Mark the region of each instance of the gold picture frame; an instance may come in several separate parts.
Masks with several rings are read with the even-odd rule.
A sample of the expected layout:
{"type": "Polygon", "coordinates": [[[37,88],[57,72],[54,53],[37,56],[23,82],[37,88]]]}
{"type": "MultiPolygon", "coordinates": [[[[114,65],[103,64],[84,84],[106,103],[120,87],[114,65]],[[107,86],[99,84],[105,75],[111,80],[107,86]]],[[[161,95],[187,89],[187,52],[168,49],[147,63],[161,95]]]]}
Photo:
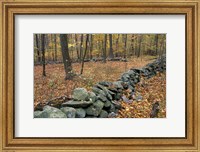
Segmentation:
{"type": "Polygon", "coordinates": [[[200,0],[146,0],[142,1],[138,0],[86,0],[4,0],[0,2],[1,13],[0,16],[0,66],[1,70],[0,75],[0,99],[0,132],[0,151],[21,151],[69,151],[121,151],[120,150],[131,151],[200,151],[200,96],[198,92],[200,89],[200,55],[199,51],[200,41],[199,19],[200,15],[200,0]],[[14,27],[14,16],[17,14],[167,14],[184,14],[186,17],[186,69],[187,78],[186,83],[186,138],[16,138],[14,135],[14,122],[15,118],[14,111],[14,59],[15,52],[14,27]]]}

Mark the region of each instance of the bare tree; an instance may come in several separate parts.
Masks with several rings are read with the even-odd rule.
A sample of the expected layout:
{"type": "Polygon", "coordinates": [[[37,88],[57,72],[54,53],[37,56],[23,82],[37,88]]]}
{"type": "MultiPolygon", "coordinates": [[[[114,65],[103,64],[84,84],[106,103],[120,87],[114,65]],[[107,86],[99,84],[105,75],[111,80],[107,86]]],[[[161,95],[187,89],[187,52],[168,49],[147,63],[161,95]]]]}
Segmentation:
{"type": "Polygon", "coordinates": [[[83,74],[84,62],[88,49],[88,44],[89,34],[87,34],[86,37],[86,41],[85,45],[86,45],[84,54],[82,59],[82,63],[81,70],[80,74],[83,74]]]}
{"type": "Polygon", "coordinates": [[[106,52],[107,39],[107,34],[105,34],[104,39],[104,43],[103,56],[103,62],[106,63],[106,54],[107,50],[106,52]]]}
{"type": "Polygon", "coordinates": [[[114,58],[112,44],[112,34],[109,34],[110,48],[109,54],[109,58],[112,58],[110,59],[114,58]]]}
{"type": "Polygon", "coordinates": [[[156,51],[156,55],[158,55],[158,34],[156,34],[155,39],[156,51]]]}
{"type": "Polygon", "coordinates": [[[127,34],[124,34],[124,58],[127,58],[127,34]]]}
{"type": "Polygon", "coordinates": [[[75,34],[75,39],[76,49],[77,55],[77,59],[80,60],[80,57],[78,43],[78,34],[75,34]]]}
{"type": "Polygon", "coordinates": [[[37,61],[40,63],[41,62],[40,51],[39,39],[39,35],[37,34],[35,34],[36,45],[37,51],[37,61]]]}
{"type": "Polygon", "coordinates": [[[140,57],[141,53],[141,49],[142,41],[142,35],[139,35],[138,38],[139,39],[138,42],[139,43],[138,46],[139,44],[138,51],[137,57],[140,57]]]}
{"type": "Polygon", "coordinates": [[[42,46],[41,44],[42,58],[43,70],[43,74],[41,75],[46,76],[45,65],[45,34],[41,34],[41,42],[42,46]]]}
{"type": "Polygon", "coordinates": [[[83,34],[81,34],[81,38],[80,49],[80,57],[79,55],[80,59],[80,64],[81,62],[81,61],[83,54],[83,34]]]}
{"type": "Polygon", "coordinates": [[[93,47],[93,35],[91,33],[90,38],[90,59],[94,58],[93,57],[92,55],[93,47]]]}
{"type": "MultiPolygon", "coordinates": [[[[116,40],[116,53],[117,51],[118,52],[119,46],[119,40],[120,34],[118,34],[118,36],[116,40]]],[[[116,56],[117,53],[115,54],[116,56]]]]}
{"type": "Polygon", "coordinates": [[[55,49],[54,47],[55,51],[55,61],[57,61],[57,36],[58,35],[54,34],[54,41],[55,49]]]}
{"type": "Polygon", "coordinates": [[[60,39],[62,54],[64,66],[65,72],[65,80],[70,79],[74,78],[73,77],[72,68],[71,60],[69,55],[68,40],[67,34],[60,34],[60,39]]]}

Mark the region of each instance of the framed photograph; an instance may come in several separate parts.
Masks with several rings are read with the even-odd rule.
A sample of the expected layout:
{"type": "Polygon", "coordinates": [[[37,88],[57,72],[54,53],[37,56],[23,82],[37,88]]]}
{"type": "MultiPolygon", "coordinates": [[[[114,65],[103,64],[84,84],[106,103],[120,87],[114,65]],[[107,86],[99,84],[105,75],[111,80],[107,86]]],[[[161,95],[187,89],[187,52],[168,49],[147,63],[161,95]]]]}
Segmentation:
{"type": "Polygon", "coordinates": [[[1,70],[0,117],[1,138],[0,150],[5,151],[106,151],[118,151],[122,150],[133,151],[199,151],[200,128],[199,97],[199,35],[199,9],[200,1],[182,1],[178,0],[170,1],[157,1],[153,0],[140,2],[135,0],[94,1],[86,0],[81,1],[59,0],[52,1],[40,0],[35,1],[29,0],[3,1],[0,5],[2,11],[0,20],[1,24],[0,33],[1,70]]]}

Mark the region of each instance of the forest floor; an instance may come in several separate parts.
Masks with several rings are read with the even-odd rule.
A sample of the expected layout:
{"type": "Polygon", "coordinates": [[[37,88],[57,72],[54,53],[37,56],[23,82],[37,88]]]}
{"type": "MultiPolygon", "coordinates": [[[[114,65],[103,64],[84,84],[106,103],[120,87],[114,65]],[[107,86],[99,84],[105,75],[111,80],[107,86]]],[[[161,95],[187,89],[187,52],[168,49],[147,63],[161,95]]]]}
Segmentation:
{"type": "MultiPolygon", "coordinates": [[[[166,73],[157,73],[157,75],[149,79],[143,78],[141,78],[141,81],[136,85],[135,89],[136,91],[135,96],[139,95],[143,97],[142,98],[139,102],[133,100],[132,102],[126,102],[122,101],[122,109],[119,111],[118,118],[149,118],[151,113],[152,107],[155,102],[157,102],[159,103],[159,107],[158,118],[165,118],[166,116],[166,73]]],[[[128,97],[130,95],[129,94],[128,90],[124,92],[124,96],[128,97]]]]}
{"type": "MultiPolygon", "coordinates": [[[[59,96],[66,96],[70,97],[74,88],[80,87],[84,87],[88,90],[90,90],[92,86],[101,81],[109,81],[113,82],[120,78],[121,74],[127,71],[132,68],[139,68],[144,66],[149,63],[153,62],[154,59],[147,57],[143,57],[143,59],[137,58],[131,58],[128,62],[114,61],[107,61],[107,63],[97,62],[86,62],[84,66],[84,71],[82,75],[77,76],[72,80],[64,80],[65,75],[64,68],[63,64],[52,64],[46,65],[46,77],[42,77],[42,66],[35,66],[34,69],[34,106],[39,102],[43,102],[59,96]]],[[[150,110],[152,109],[152,103],[156,101],[161,101],[160,108],[159,117],[166,117],[166,107],[165,103],[166,93],[166,85],[165,74],[158,73],[157,75],[149,79],[145,79],[140,82],[136,87],[137,92],[135,93],[140,93],[143,97],[143,102],[134,102],[130,103],[122,102],[123,109],[119,111],[118,117],[123,117],[127,118],[132,117],[149,117],[150,110]]],[[[81,65],[80,63],[73,63],[73,69],[74,73],[78,74],[80,73],[81,65]]],[[[127,93],[123,94],[126,95],[127,93]]]]}

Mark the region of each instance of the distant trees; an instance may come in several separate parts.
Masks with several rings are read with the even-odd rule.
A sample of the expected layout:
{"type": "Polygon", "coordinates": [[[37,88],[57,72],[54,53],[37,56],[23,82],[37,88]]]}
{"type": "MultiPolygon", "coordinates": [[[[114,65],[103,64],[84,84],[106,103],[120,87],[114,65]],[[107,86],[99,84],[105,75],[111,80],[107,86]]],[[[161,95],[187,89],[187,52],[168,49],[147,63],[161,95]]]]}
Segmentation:
{"type": "Polygon", "coordinates": [[[143,56],[148,55],[162,58],[162,55],[166,53],[166,34],[34,34],[34,59],[35,65],[42,65],[42,75],[46,76],[45,67],[46,69],[46,64],[59,63],[63,63],[65,72],[65,79],[71,79],[74,75],[72,72],[72,63],[76,62],[80,63],[80,74],[84,73],[84,62],[93,61],[100,61],[104,63],[109,60],[122,61],[127,61],[131,58],[140,57],[142,61],[143,56]]]}
{"type": "Polygon", "coordinates": [[[70,79],[72,79],[73,75],[72,73],[72,69],[71,60],[69,55],[68,40],[67,34],[60,34],[60,39],[62,54],[64,66],[65,72],[65,80],[70,79]]]}

